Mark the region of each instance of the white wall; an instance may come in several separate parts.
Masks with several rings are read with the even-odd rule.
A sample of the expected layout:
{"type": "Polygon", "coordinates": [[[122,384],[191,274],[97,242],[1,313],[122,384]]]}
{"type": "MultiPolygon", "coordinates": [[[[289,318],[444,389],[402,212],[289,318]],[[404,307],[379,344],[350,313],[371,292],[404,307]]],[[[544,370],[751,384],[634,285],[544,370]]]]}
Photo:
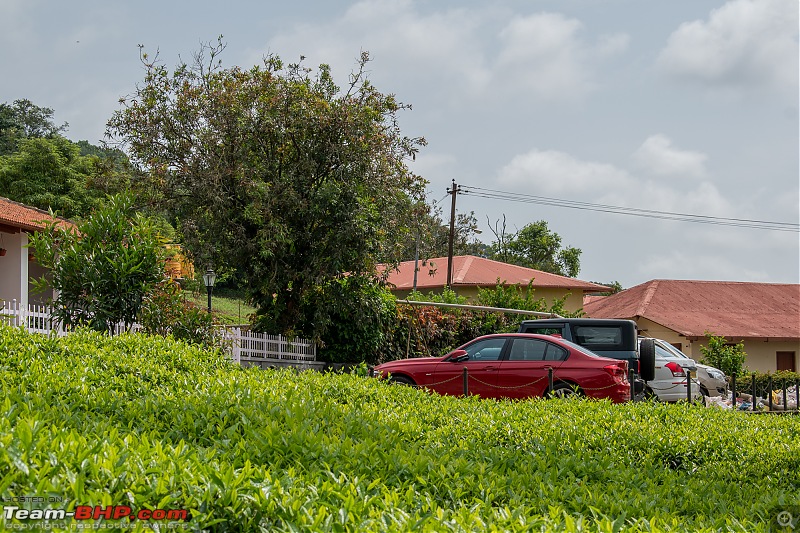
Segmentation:
{"type": "Polygon", "coordinates": [[[0,232],[2,239],[2,245],[7,251],[5,256],[0,256],[0,299],[8,301],[15,299],[22,305],[27,305],[28,301],[28,250],[22,247],[28,244],[27,234],[22,232],[15,234],[0,232]]]}

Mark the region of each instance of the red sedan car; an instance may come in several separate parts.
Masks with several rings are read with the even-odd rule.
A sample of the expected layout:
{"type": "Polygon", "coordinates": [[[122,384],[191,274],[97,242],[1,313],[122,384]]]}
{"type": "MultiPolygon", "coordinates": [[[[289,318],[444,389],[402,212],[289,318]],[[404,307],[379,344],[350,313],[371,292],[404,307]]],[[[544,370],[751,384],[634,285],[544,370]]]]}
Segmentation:
{"type": "Polygon", "coordinates": [[[393,382],[431,389],[441,394],[460,395],[464,393],[463,374],[466,367],[468,379],[468,392],[486,398],[508,398],[519,399],[549,395],[564,396],[576,394],[594,398],[608,398],[617,403],[630,400],[630,386],[626,361],[601,357],[576,344],[560,338],[535,334],[498,334],[479,337],[442,357],[415,358],[388,362],[375,367],[372,376],[387,379],[393,382]],[[548,368],[553,368],[553,389],[549,389],[548,368]]]}

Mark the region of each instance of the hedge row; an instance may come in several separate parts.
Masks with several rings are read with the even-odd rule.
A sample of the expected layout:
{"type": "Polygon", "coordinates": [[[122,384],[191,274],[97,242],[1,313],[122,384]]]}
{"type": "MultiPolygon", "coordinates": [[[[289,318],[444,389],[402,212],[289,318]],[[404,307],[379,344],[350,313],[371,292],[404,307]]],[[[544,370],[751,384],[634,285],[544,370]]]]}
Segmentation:
{"type": "MultiPolygon", "coordinates": [[[[5,500],[23,495],[65,497],[68,505],[106,505],[191,510],[191,530],[218,531],[765,531],[779,511],[796,502],[800,481],[800,422],[797,417],[770,417],[690,406],[643,403],[621,405],[592,401],[492,401],[441,396],[351,375],[244,369],[231,365],[223,355],[167,339],[128,334],[113,338],[83,331],[58,340],[0,326],[0,496],[5,500]]],[[[146,524],[136,522],[134,530],[146,530],[146,524]]]]}

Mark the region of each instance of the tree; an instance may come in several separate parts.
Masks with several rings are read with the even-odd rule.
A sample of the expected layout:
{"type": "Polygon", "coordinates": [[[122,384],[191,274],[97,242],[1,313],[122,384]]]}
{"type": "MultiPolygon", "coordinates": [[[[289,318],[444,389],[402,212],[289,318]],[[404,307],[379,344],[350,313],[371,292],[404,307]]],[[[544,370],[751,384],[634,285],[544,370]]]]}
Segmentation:
{"type": "Polygon", "coordinates": [[[109,197],[106,205],[92,213],[86,221],[73,228],[65,226],[56,220],[48,224],[45,230],[30,236],[30,245],[39,264],[49,269],[50,273],[35,282],[35,290],[55,289],[55,296],[52,302],[53,314],[57,321],[67,327],[84,326],[113,334],[115,327],[121,323],[127,329],[135,322],[144,297],[164,276],[164,266],[159,254],[161,249],[157,234],[149,221],[132,210],[132,198],[124,196],[109,197]]]}
{"type": "Polygon", "coordinates": [[[0,158],[0,195],[22,203],[43,209],[56,211],[60,215],[69,218],[86,215],[98,204],[101,198],[100,194],[88,186],[96,172],[96,158],[81,156],[79,147],[63,137],[57,135],[49,138],[28,138],[19,140],[17,152],[0,158]]]}
{"type": "MultiPolygon", "coordinates": [[[[304,303],[318,288],[343,275],[374,275],[377,260],[398,260],[396,246],[410,233],[408,207],[422,198],[424,181],[405,166],[426,141],[401,135],[397,114],[410,106],[399,103],[393,95],[380,93],[367,81],[364,68],[370,57],[364,52],[344,91],[335,85],[329,68],[322,64],[315,74],[298,64],[285,65],[274,55],[246,71],[237,67],[223,69],[219,58],[224,48],[221,40],[202,47],[191,64],[181,63],[172,72],[144,52],[145,80],[108,122],[107,136],[129,152],[133,161],[146,171],[164,206],[180,220],[183,239],[198,261],[238,267],[257,310],[259,328],[292,334],[303,324],[314,330],[302,333],[320,336],[325,328],[324,322],[305,320],[304,303]]],[[[314,312],[325,314],[325,302],[314,312]]]]}
{"type": "Polygon", "coordinates": [[[37,106],[27,99],[15,100],[12,105],[7,103],[0,104],[0,155],[5,155],[16,151],[18,142],[22,139],[31,138],[46,138],[55,136],[66,130],[68,126],[66,122],[58,127],[53,121],[53,109],[37,106]]]}
{"type": "MultiPolygon", "coordinates": [[[[405,236],[405,240],[397,244],[400,260],[413,260],[418,252],[420,260],[436,257],[446,256],[448,252],[449,232],[449,222],[443,221],[441,209],[437,205],[420,203],[410,209],[409,231],[405,236]]],[[[482,245],[474,236],[480,234],[474,212],[467,213],[457,213],[455,223],[454,234],[454,255],[482,255],[482,245]]]]}
{"type": "Polygon", "coordinates": [[[493,229],[496,239],[491,246],[489,255],[492,259],[569,277],[576,277],[580,270],[580,258],[581,250],[573,247],[561,247],[561,237],[553,231],[549,230],[547,222],[543,220],[528,224],[516,233],[507,235],[504,215],[502,228],[498,227],[498,221],[493,229]]]}
{"type": "Polygon", "coordinates": [[[744,371],[744,362],[746,358],[743,341],[737,344],[728,344],[725,338],[706,331],[707,346],[701,346],[700,350],[703,355],[702,363],[717,368],[729,376],[741,376],[744,371]]]}

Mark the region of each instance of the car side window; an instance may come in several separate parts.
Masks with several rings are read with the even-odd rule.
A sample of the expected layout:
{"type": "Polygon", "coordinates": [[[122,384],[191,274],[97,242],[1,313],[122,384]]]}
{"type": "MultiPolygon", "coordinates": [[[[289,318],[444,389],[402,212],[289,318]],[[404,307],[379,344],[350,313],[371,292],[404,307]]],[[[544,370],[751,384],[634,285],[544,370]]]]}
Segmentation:
{"type": "Polygon", "coordinates": [[[548,348],[547,342],[537,339],[514,338],[509,355],[509,360],[516,361],[540,361],[545,360],[545,355],[548,348]]]}
{"type": "Polygon", "coordinates": [[[554,344],[548,343],[547,350],[545,356],[545,360],[550,361],[562,361],[566,360],[569,354],[568,350],[554,344]]]}
{"type": "Polygon", "coordinates": [[[470,361],[495,361],[499,360],[506,341],[506,338],[493,338],[476,342],[464,348],[468,355],[470,361]]]}
{"type": "Polygon", "coordinates": [[[545,335],[553,335],[563,337],[563,328],[559,327],[542,327],[526,326],[524,332],[525,333],[545,335]]]}

